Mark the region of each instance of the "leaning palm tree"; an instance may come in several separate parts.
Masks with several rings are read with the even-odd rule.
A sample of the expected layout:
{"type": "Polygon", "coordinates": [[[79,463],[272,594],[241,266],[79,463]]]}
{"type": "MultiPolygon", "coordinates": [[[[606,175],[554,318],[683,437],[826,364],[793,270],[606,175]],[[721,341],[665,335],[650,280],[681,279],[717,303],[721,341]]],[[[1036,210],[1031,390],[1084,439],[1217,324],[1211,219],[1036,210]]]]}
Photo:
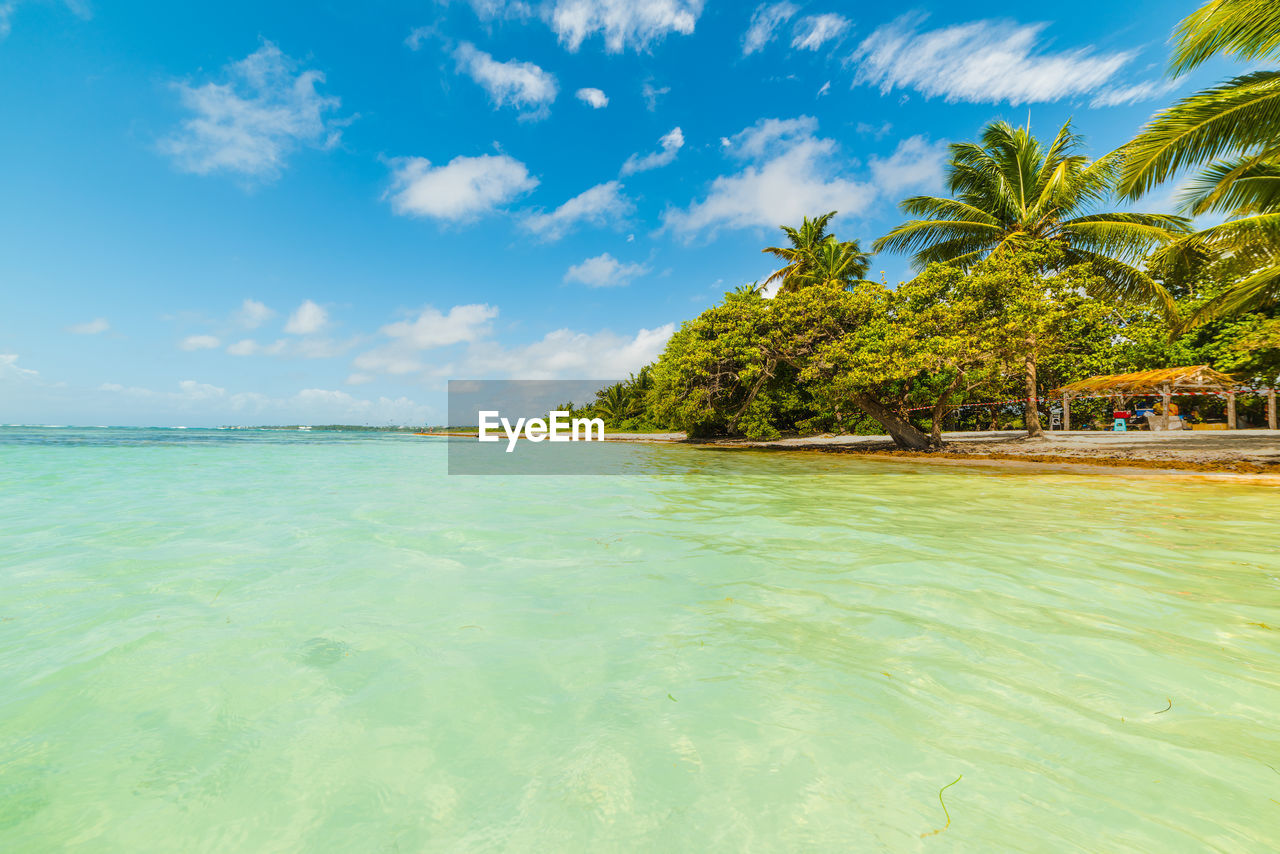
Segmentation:
{"type": "Polygon", "coordinates": [[[847,286],[865,277],[869,267],[869,254],[863,253],[857,240],[839,241],[826,231],[829,222],[837,213],[833,211],[814,218],[805,217],[799,229],[782,226],[790,245],[783,247],[768,247],[761,251],[780,258],[787,263],[765,279],[764,286],[781,281],[780,291],[789,292],[818,283],[837,284],[847,286]]]}
{"type": "MultiPolygon", "coordinates": [[[[1201,307],[1186,325],[1280,302],[1280,70],[1263,70],[1242,75],[1188,97],[1155,115],[1124,150],[1125,161],[1119,185],[1122,193],[1134,199],[1188,167],[1208,165],[1191,183],[1182,199],[1182,209],[1194,215],[1210,213],[1227,214],[1228,221],[1180,240],[1163,253],[1162,264],[1184,269],[1207,260],[1236,270],[1231,285],[1201,307]]],[[[1171,73],[1182,74],[1220,53],[1250,60],[1280,57],[1280,4],[1272,0],[1213,0],[1184,20],[1177,30],[1178,45],[1171,64],[1171,73]]]]}
{"type": "Polygon", "coordinates": [[[1153,301],[1171,316],[1174,300],[1160,284],[1136,265],[1154,249],[1168,244],[1188,231],[1188,220],[1172,215],[1096,211],[1111,195],[1122,161],[1115,153],[1091,162],[1078,152],[1083,142],[1067,121],[1047,148],[1026,129],[996,121],[985,128],[978,143],[952,143],[947,182],[948,197],[918,196],[904,200],[899,207],[912,218],[875,242],[874,251],[910,252],[917,269],[937,261],[968,269],[980,261],[1043,240],[1061,245],[1067,264],[1089,263],[1096,270],[1110,297],[1153,301]]]}

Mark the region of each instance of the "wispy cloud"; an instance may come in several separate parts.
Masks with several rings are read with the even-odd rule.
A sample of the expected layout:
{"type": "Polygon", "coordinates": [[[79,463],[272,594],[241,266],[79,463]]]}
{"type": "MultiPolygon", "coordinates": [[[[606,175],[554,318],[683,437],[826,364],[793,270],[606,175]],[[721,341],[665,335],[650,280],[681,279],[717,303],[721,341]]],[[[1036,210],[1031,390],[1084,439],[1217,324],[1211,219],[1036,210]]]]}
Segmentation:
{"type": "Polygon", "coordinates": [[[754,10],[747,30],[744,34],[742,42],[742,52],[744,56],[761,51],[774,37],[779,26],[792,18],[798,11],[798,7],[789,2],[778,2],[776,3],[762,4],[754,10]]]}
{"type": "Polygon", "coordinates": [[[468,75],[488,93],[496,108],[508,106],[531,111],[529,117],[540,118],[548,114],[547,107],[557,98],[558,86],[555,76],[533,63],[514,60],[501,62],[465,41],[454,52],[458,70],[468,75]]]}
{"type": "Polygon", "coordinates": [[[289,154],[301,145],[327,149],[339,144],[342,127],[350,121],[333,118],[330,114],[340,106],[339,98],[319,94],[316,87],[326,80],[322,72],[314,70],[297,71],[298,64],[267,40],[255,53],[227,67],[224,82],[208,82],[198,86],[185,82],[174,83],[184,107],[193,115],[183,121],[178,131],[160,143],[160,150],[171,157],[181,170],[202,175],[223,172],[260,180],[271,179],[280,173],[289,154]]]}
{"type": "Polygon", "coordinates": [[[109,322],[104,318],[95,318],[95,319],[82,323],[72,325],[67,328],[68,332],[78,335],[95,335],[109,330],[110,326],[109,322]]]}
{"type": "Polygon", "coordinates": [[[371,423],[426,424],[433,416],[432,410],[406,397],[366,399],[355,397],[346,392],[319,388],[305,388],[289,396],[275,397],[255,392],[235,392],[214,384],[189,379],[178,382],[175,391],[161,391],[109,382],[101,384],[97,390],[101,394],[146,401],[165,415],[181,413],[183,417],[209,418],[211,423],[223,423],[230,419],[254,419],[253,423],[371,423]]]}
{"type": "Polygon", "coordinates": [[[627,49],[642,51],[673,33],[688,35],[692,33],[704,4],[704,0],[549,0],[544,4],[542,14],[561,42],[570,52],[576,52],[584,41],[596,35],[601,36],[607,53],[619,53],[627,49]]]}
{"type": "Polygon", "coordinates": [[[1104,89],[1096,94],[1090,102],[1090,106],[1096,108],[1121,106],[1155,99],[1167,94],[1177,86],[1178,80],[1149,80],[1130,85],[1104,89]]]}
{"type": "Polygon", "coordinates": [[[586,259],[578,264],[570,266],[564,277],[564,282],[576,282],[595,288],[625,286],[635,278],[649,272],[649,268],[641,264],[620,262],[606,251],[601,255],[586,259]]]}
{"type": "Polygon", "coordinates": [[[590,378],[615,379],[636,371],[657,358],[674,332],[674,324],[669,323],[652,329],[642,328],[633,335],[622,335],[606,330],[594,333],[586,333],[564,328],[547,333],[544,337],[528,345],[506,348],[495,342],[488,341],[473,345],[459,362],[444,367],[454,376],[485,377],[518,377],[522,379],[590,378]]]}
{"type": "MultiPolygon", "coordinates": [[[[7,37],[11,31],[12,19],[19,5],[22,5],[21,0],[5,0],[0,3],[0,39],[7,37]]],[[[89,20],[92,16],[91,8],[86,0],[64,0],[63,5],[74,14],[83,20],[89,20]]]]}
{"type": "Polygon", "coordinates": [[[189,336],[183,339],[179,344],[180,349],[187,351],[195,351],[209,349],[217,349],[221,344],[220,339],[212,335],[202,334],[189,336]]]}
{"type": "Polygon", "coordinates": [[[17,364],[20,355],[14,354],[0,354],[0,379],[12,379],[28,381],[38,380],[38,371],[21,367],[17,364]]]}
{"type": "Polygon", "coordinates": [[[906,189],[931,188],[940,188],[943,180],[943,165],[949,152],[945,142],[930,142],[926,136],[916,135],[900,141],[893,154],[886,158],[872,157],[867,164],[878,192],[885,198],[896,198],[906,189]]]}
{"type": "Polygon", "coordinates": [[[817,120],[809,116],[790,120],[766,119],[721,142],[726,154],[748,164],[738,172],[715,178],[706,197],[682,209],[670,208],[663,214],[664,229],[690,239],[702,232],[722,228],[776,227],[779,223],[799,221],[803,216],[827,210],[858,211],[874,200],[876,193],[872,185],[842,175],[834,140],[816,136],[817,120]]]}
{"type": "Polygon", "coordinates": [[[852,22],[843,16],[835,13],[827,13],[819,15],[807,16],[797,22],[793,39],[791,43],[792,48],[816,51],[826,43],[840,39],[850,28],[852,22]]]}
{"type": "Polygon", "coordinates": [[[255,329],[275,315],[275,312],[263,303],[246,297],[235,316],[235,320],[238,325],[246,329],[255,329]]]}
{"type": "Polygon", "coordinates": [[[490,212],[537,186],[539,181],[531,175],[523,163],[505,154],[470,157],[458,156],[444,166],[432,167],[427,159],[419,157],[402,158],[392,161],[392,186],[386,195],[395,213],[403,215],[422,216],[449,221],[466,221],[490,212]]]}
{"type": "Polygon", "coordinates": [[[906,16],[876,30],[860,44],[852,57],[857,66],[856,82],[877,86],[884,95],[896,89],[911,89],[927,97],[942,97],[949,102],[999,103],[1017,104],[1054,101],[1101,90],[1134,55],[1130,52],[1099,53],[1090,47],[1054,52],[1045,49],[1040,40],[1046,25],[984,20],[921,32],[922,16],[906,16]]]}
{"type": "Polygon", "coordinates": [[[362,373],[402,375],[423,371],[427,367],[420,355],[425,351],[478,340],[491,332],[490,321],[498,316],[498,308],[485,304],[454,305],[448,312],[442,312],[433,306],[425,306],[412,318],[385,325],[379,332],[386,340],[384,344],[357,356],[353,365],[362,373]]]}
{"type": "Polygon", "coordinates": [[[630,155],[621,168],[621,174],[624,176],[665,166],[674,161],[679,151],[684,146],[684,138],[681,128],[676,127],[660,138],[658,150],[642,156],[638,153],[630,155]]]}
{"type": "Polygon", "coordinates": [[[909,188],[934,185],[940,177],[945,148],[920,135],[901,141],[889,157],[871,157],[865,175],[850,174],[848,158],[839,157],[835,140],[818,136],[818,123],[814,117],[803,116],[792,119],[764,119],[721,142],[722,149],[729,158],[746,164],[739,170],[713,179],[706,197],[683,208],[668,208],[663,215],[663,229],[689,241],[704,231],[712,233],[721,228],[773,228],[781,223],[798,222],[806,215],[834,210],[848,216],[864,216],[875,206],[909,188]]]}
{"type": "Polygon", "coordinates": [[[651,112],[656,111],[659,98],[671,92],[670,87],[656,87],[647,82],[642,85],[641,93],[642,98],[645,102],[647,110],[651,112]]]}
{"type": "Polygon", "coordinates": [[[567,201],[549,213],[531,212],[523,218],[522,225],[532,233],[547,241],[558,240],[579,224],[603,225],[625,218],[632,210],[632,202],[622,193],[623,185],[617,181],[610,181],[592,187],[567,201]]]}

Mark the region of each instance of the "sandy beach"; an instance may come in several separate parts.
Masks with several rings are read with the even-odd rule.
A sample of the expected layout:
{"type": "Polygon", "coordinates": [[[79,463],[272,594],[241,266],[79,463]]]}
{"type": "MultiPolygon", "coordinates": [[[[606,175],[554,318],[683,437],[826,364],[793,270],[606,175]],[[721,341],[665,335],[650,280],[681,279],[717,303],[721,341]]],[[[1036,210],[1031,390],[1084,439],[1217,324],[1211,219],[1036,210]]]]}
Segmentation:
{"type": "Polygon", "coordinates": [[[607,438],[617,441],[688,442],[725,447],[740,447],[856,453],[940,461],[978,462],[1001,461],[1067,465],[1280,475],[1280,431],[1258,429],[1229,431],[1113,432],[1101,431],[1051,431],[1039,439],[1028,439],[1023,431],[994,431],[943,433],[944,448],[936,453],[898,450],[886,436],[826,435],[784,438],[770,441],[722,440],[695,442],[681,433],[633,434],[611,434],[607,438]]]}

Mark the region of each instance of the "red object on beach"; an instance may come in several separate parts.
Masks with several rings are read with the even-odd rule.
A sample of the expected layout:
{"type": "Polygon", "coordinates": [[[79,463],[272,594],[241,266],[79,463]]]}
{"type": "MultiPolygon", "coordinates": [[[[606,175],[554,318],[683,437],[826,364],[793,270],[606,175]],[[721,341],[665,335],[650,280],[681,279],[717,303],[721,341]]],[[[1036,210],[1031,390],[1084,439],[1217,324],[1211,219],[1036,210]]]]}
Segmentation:
{"type": "Polygon", "coordinates": [[[1128,411],[1113,411],[1113,417],[1117,419],[1127,419],[1131,417],[1131,413],[1128,411]]]}

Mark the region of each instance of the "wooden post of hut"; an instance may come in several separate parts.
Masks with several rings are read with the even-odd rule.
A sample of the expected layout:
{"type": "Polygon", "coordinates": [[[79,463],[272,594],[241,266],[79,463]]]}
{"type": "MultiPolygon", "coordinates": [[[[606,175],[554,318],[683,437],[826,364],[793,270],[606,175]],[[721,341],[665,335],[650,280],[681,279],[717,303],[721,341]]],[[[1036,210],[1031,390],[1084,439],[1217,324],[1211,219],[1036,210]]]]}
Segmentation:
{"type": "Polygon", "coordinates": [[[1227,393],[1227,429],[1232,430],[1237,429],[1236,396],[1234,392],[1227,393]]]}
{"type": "Polygon", "coordinates": [[[1167,431],[1169,427],[1169,422],[1171,402],[1171,393],[1169,384],[1162,385],[1161,397],[1162,401],[1161,424],[1162,430],[1167,431]]]}
{"type": "MultiPolygon", "coordinates": [[[[1071,431],[1071,420],[1070,397],[1064,394],[1062,399],[1063,413],[1063,431],[1071,431]]],[[[1274,420],[1274,391],[1272,394],[1272,429],[1275,429],[1274,420]]]]}
{"type": "Polygon", "coordinates": [[[1267,394],[1267,417],[1269,430],[1277,430],[1277,423],[1276,393],[1275,389],[1268,389],[1267,394]]]}

